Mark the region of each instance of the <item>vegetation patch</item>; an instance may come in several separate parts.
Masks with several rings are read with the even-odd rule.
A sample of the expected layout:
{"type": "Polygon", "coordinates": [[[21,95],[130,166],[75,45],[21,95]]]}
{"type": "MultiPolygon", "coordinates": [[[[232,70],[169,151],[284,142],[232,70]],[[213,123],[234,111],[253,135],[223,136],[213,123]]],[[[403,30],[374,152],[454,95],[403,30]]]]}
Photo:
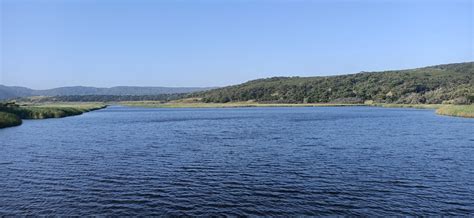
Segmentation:
{"type": "Polygon", "coordinates": [[[461,117],[474,118],[474,105],[448,105],[438,108],[436,111],[437,114],[441,115],[456,116],[461,117]]]}
{"type": "Polygon", "coordinates": [[[95,106],[97,107],[78,105],[77,106],[57,105],[52,106],[46,105],[40,105],[38,106],[13,106],[5,107],[1,110],[3,111],[14,114],[18,116],[22,119],[37,119],[56,118],[60,118],[70,116],[79,115],[86,112],[103,108],[105,106],[95,106]]]}
{"type": "Polygon", "coordinates": [[[207,91],[189,94],[187,98],[200,98],[202,102],[209,103],[243,102],[250,101],[265,103],[360,103],[370,100],[376,103],[415,104],[469,104],[474,103],[474,62],[440,65],[422,68],[407,70],[376,72],[365,72],[347,75],[319,77],[277,77],[250,81],[242,84],[215,89],[207,91]]]}
{"type": "Polygon", "coordinates": [[[0,128],[10,127],[15,126],[21,125],[22,122],[20,118],[16,115],[11,113],[3,112],[0,111],[0,128]]]}
{"type": "Polygon", "coordinates": [[[56,118],[60,118],[70,116],[79,115],[89,111],[101,109],[106,107],[105,105],[93,104],[62,104],[40,105],[23,105],[21,106],[15,103],[0,103],[0,125],[2,128],[22,124],[21,119],[39,119],[56,118]]]}

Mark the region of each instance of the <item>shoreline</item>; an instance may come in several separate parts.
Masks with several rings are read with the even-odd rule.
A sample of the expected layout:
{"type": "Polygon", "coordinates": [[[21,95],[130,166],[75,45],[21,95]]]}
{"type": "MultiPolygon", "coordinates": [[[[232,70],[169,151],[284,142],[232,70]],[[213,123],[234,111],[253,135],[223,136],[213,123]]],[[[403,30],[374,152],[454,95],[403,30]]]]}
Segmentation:
{"type": "MultiPolygon", "coordinates": [[[[324,103],[307,104],[267,103],[244,102],[222,103],[186,103],[176,102],[164,103],[152,101],[143,101],[139,102],[114,102],[113,104],[131,107],[156,108],[238,108],[261,107],[339,107],[372,107],[395,108],[430,109],[436,114],[442,116],[446,116],[466,118],[474,118],[474,104],[468,105],[424,104],[384,104],[380,103],[370,104],[346,104],[324,103]]],[[[92,111],[107,108],[108,104],[103,103],[92,103],[65,102],[61,103],[56,103],[36,105],[28,105],[4,109],[0,111],[0,129],[5,128],[19,126],[22,124],[22,120],[35,119],[41,119],[60,118],[80,115],[92,111]]]]}
{"type": "Polygon", "coordinates": [[[119,102],[116,104],[120,105],[132,107],[158,108],[233,108],[256,107],[340,107],[363,106],[369,106],[366,104],[347,104],[325,103],[303,104],[277,103],[249,103],[245,102],[225,103],[173,103],[175,102],[169,103],[163,103],[151,101],[144,101],[140,102],[119,102]]]}
{"type": "Polygon", "coordinates": [[[57,118],[63,118],[65,117],[81,115],[88,112],[103,109],[108,106],[104,104],[90,104],[71,103],[67,104],[45,104],[37,105],[19,106],[17,105],[0,109],[0,129],[5,128],[19,126],[23,123],[22,120],[48,119],[57,118]]]}
{"type": "Polygon", "coordinates": [[[361,106],[372,107],[395,108],[429,109],[434,110],[437,115],[450,116],[468,118],[474,118],[474,104],[468,105],[459,105],[437,104],[386,104],[382,103],[368,104],[341,104],[327,103],[305,104],[294,104],[262,103],[249,103],[245,102],[223,103],[165,103],[149,101],[145,101],[141,102],[119,102],[116,104],[120,105],[132,107],[157,108],[234,108],[257,107],[346,107],[361,106]]]}

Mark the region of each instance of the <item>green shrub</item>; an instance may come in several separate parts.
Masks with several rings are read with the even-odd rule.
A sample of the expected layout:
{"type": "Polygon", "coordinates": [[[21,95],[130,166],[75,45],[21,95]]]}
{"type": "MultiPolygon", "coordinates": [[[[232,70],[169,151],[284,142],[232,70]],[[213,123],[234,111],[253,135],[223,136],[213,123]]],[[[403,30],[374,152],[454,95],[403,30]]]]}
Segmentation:
{"type": "Polygon", "coordinates": [[[90,111],[100,109],[105,107],[103,106],[94,106],[96,107],[88,106],[69,106],[71,107],[63,106],[24,106],[26,107],[20,106],[22,107],[6,107],[0,108],[0,110],[6,112],[11,113],[16,115],[22,119],[37,119],[56,118],[60,118],[70,116],[79,115],[85,112],[89,112],[90,111]]]}
{"type": "Polygon", "coordinates": [[[0,128],[3,128],[8,127],[21,125],[22,121],[21,120],[17,115],[9,113],[4,112],[0,112],[0,128]]]}
{"type": "Polygon", "coordinates": [[[242,84],[189,94],[185,97],[192,98],[201,98],[202,102],[209,103],[244,102],[251,101],[263,103],[316,103],[339,102],[362,102],[369,100],[379,103],[420,104],[440,104],[444,101],[455,100],[462,104],[473,102],[474,97],[474,62],[443,65],[407,70],[378,72],[367,72],[347,75],[320,77],[277,77],[250,81],[242,84]]]}

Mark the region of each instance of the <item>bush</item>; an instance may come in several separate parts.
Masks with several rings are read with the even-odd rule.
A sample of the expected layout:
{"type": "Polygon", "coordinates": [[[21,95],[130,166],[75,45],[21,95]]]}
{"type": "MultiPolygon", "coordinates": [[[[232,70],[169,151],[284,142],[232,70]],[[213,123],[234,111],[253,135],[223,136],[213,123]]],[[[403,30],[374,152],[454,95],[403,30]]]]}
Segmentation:
{"type": "Polygon", "coordinates": [[[468,98],[464,97],[459,97],[454,99],[453,100],[453,104],[458,105],[466,105],[470,104],[470,102],[468,98]]]}
{"type": "MultiPolygon", "coordinates": [[[[256,80],[237,85],[189,94],[187,97],[201,98],[203,102],[210,103],[243,102],[251,100],[256,102],[281,103],[279,102],[314,103],[341,102],[347,101],[352,102],[350,98],[365,100],[384,103],[437,104],[446,101],[468,96],[469,102],[473,102],[474,98],[474,66],[473,62],[434,66],[409,70],[362,73],[338,76],[318,77],[280,77],[256,80]]],[[[456,102],[465,102],[462,98],[456,102]]]]}
{"type": "Polygon", "coordinates": [[[330,103],[341,104],[360,104],[364,103],[364,100],[360,98],[354,97],[348,97],[346,98],[338,98],[331,101],[330,102],[330,103]]]}
{"type": "Polygon", "coordinates": [[[8,127],[21,125],[22,121],[21,120],[17,115],[9,113],[4,112],[0,112],[0,128],[3,128],[8,127]]]}

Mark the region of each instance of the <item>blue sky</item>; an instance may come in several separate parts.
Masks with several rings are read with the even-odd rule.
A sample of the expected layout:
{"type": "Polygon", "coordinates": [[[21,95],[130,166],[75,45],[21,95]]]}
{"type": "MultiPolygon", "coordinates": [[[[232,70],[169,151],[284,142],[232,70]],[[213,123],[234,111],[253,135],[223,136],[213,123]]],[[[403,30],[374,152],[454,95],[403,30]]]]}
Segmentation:
{"type": "Polygon", "coordinates": [[[0,84],[25,86],[38,89],[76,85],[107,87],[121,85],[158,86],[221,86],[239,83],[258,78],[276,76],[309,76],[330,75],[380,70],[411,68],[446,63],[472,61],[474,44],[473,0],[424,1],[408,0],[355,1],[253,0],[176,0],[172,1],[136,0],[1,0],[1,63],[0,84]]]}

